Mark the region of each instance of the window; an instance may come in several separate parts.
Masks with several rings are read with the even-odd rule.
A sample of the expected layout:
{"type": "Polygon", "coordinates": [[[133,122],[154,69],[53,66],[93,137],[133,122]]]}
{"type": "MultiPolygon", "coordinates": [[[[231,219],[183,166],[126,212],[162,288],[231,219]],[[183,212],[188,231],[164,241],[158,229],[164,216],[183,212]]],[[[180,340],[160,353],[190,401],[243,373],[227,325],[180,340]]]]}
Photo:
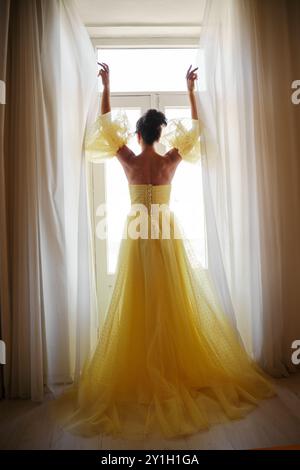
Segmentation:
{"type": "MultiPolygon", "coordinates": [[[[192,48],[166,48],[146,49],[140,48],[132,49],[98,49],[98,62],[104,62],[109,64],[111,72],[111,82],[110,87],[112,92],[152,92],[157,91],[161,92],[182,91],[186,91],[185,76],[185,72],[188,68],[190,64],[194,64],[198,53],[198,49],[192,48]]],[[[204,67],[204,57],[201,53],[198,57],[200,64],[200,69],[204,67]]],[[[204,74],[200,74],[200,89],[204,89],[204,74]]],[[[101,90],[101,86],[99,81],[99,90],[101,90]]]]}
{"type": "MultiPolygon", "coordinates": [[[[189,65],[195,63],[195,49],[106,49],[98,51],[98,60],[109,64],[111,72],[111,103],[113,116],[120,108],[126,112],[133,132],[137,120],[146,110],[152,107],[163,111],[168,119],[180,117],[190,116],[190,108],[186,91],[184,75],[189,65]],[[144,71],[141,79],[139,75],[140,70],[144,71]]],[[[106,306],[110,296],[113,283],[118,253],[125,217],[129,210],[130,204],[127,181],[122,168],[117,159],[113,158],[105,163],[92,165],[91,179],[93,211],[94,217],[100,204],[106,203],[107,239],[102,241],[95,237],[95,245],[97,284],[97,288],[100,304],[100,314],[105,312],[106,306]]],[[[202,199],[201,166],[196,167],[186,162],[181,163],[172,182],[171,209],[175,211],[187,235],[191,240],[198,260],[206,267],[206,241],[204,211],[204,207],[202,199]]],[[[129,144],[132,150],[138,153],[140,149],[135,136],[129,144]]],[[[100,221],[96,214],[95,225],[100,221]]],[[[161,150],[158,142],[157,151],[161,150]]]]}

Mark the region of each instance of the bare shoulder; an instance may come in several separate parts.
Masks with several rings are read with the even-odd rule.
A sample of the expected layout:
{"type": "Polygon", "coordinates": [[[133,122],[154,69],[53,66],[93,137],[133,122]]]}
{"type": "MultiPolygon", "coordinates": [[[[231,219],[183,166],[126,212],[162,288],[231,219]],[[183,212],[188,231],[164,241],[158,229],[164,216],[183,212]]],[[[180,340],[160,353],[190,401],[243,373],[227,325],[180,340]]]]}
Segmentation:
{"type": "Polygon", "coordinates": [[[136,156],[132,150],[126,145],[124,145],[118,149],[116,155],[118,156],[117,157],[122,164],[123,165],[131,165],[131,164],[136,156]]]}
{"type": "Polygon", "coordinates": [[[179,163],[182,159],[182,158],[177,148],[172,148],[165,154],[165,158],[171,163],[179,163]]]}

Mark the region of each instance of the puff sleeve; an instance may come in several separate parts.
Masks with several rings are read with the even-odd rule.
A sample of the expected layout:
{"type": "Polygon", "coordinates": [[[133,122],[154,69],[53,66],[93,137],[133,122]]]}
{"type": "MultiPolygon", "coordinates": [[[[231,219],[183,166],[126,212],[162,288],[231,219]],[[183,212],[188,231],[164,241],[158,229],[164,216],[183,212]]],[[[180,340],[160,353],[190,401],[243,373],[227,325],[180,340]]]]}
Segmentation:
{"type": "Polygon", "coordinates": [[[127,144],[131,136],[130,127],[127,115],[124,111],[119,111],[113,119],[111,111],[98,116],[96,120],[92,124],[87,126],[84,143],[85,154],[88,160],[97,163],[104,161],[115,156],[118,149],[127,144]]]}
{"type": "Polygon", "coordinates": [[[183,160],[185,160],[191,163],[197,163],[200,159],[201,155],[200,142],[201,126],[199,120],[190,118],[176,118],[168,121],[167,126],[162,131],[160,142],[167,148],[177,148],[183,160]]]}

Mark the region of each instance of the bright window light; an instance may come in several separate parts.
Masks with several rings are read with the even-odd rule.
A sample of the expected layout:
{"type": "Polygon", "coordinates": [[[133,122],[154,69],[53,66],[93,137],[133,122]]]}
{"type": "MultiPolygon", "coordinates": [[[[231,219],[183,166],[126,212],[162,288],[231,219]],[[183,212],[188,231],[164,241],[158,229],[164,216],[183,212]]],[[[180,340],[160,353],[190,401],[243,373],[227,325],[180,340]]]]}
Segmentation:
{"type": "MultiPolygon", "coordinates": [[[[199,70],[204,70],[204,55],[195,48],[167,48],[145,49],[139,48],[137,49],[98,49],[98,62],[104,62],[108,64],[110,68],[111,76],[110,88],[112,92],[171,91],[186,91],[185,73],[190,65],[196,66],[196,58],[199,62],[199,70]]],[[[201,90],[204,88],[204,74],[199,74],[199,86],[201,90]]],[[[99,78],[99,92],[102,88],[101,82],[99,78]]]]}

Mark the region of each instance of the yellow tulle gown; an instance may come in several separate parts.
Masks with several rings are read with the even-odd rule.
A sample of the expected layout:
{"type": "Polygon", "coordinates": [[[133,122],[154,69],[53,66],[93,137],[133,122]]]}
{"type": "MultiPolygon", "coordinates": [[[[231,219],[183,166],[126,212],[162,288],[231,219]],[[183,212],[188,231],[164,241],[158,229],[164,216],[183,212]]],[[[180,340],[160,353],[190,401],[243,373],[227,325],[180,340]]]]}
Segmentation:
{"type": "MultiPolygon", "coordinates": [[[[55,417],[67,431],[84,436],[91,436],[102,433],[129,438],[143,438],[152,434],[169,438],[187,435],[203,430],[214,424],[243,417],[258,404],[259,400],[274,395],[274,390],[270,380],[248,356],[235,330],[221,308],[208,273],[204,268],[191,262],[175,217],[168,207],[172,185],[129,184],[130,195],[132,204],[143,204],[146,209],[150,230],[152,219],[151,204],[163,204],[165,212],[169,217],[171,237],[164,239],[161,216],[155,226],[156,237],[126,238],[127,229],[136,216],[132,212],[128,214],[121,243],[114,287],[111,301],[106,314],[106,320],[96,347],[85,364],[79,381],[55,400],[52,405],[55,417]]],[[[87,157],[95,161],[113,157],[120,146],[127,143],[130,136],[128,121],[125,114],[120,113],[114,118],[108,113],[99,117],[87,133],[86,144],[87,157]]],[[[165,145],[178,148],[183,158],[196,163],[200,159],[199,133],[199,121],[184,119],[170,121],[161,138],[165,145]]]]}

